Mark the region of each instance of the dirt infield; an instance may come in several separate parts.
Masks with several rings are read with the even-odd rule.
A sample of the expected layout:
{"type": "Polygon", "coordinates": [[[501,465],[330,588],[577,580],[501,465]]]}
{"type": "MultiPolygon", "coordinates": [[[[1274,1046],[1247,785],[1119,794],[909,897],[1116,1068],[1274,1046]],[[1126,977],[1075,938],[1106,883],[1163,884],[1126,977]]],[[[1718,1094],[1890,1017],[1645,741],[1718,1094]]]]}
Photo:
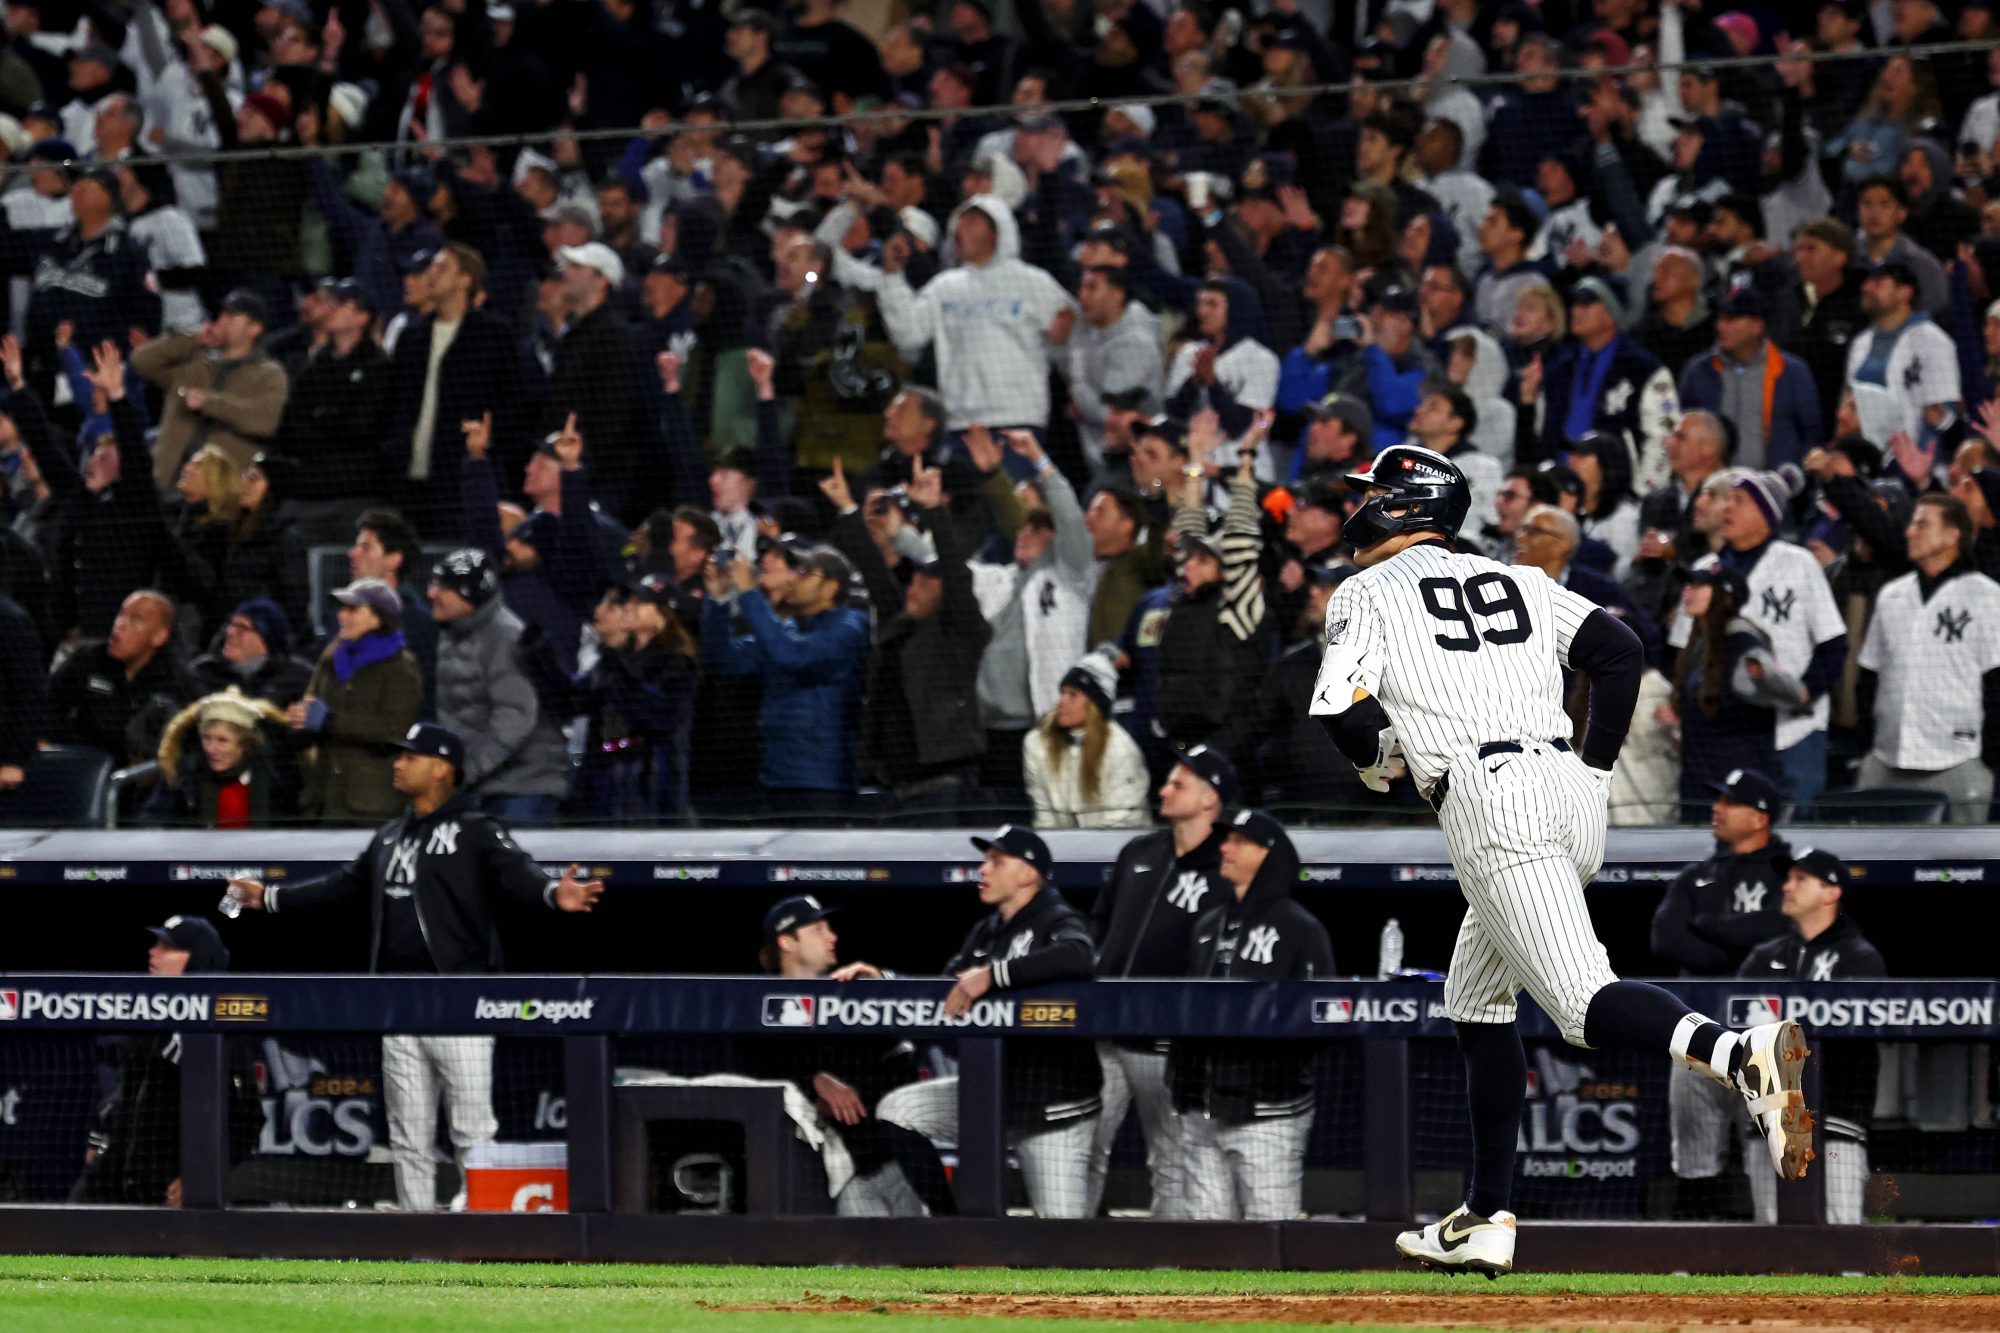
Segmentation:
{"type": "Polygon", "coordinates": [[[1796,1333],[1956,1333],[2000,1329],[2000,1297],[1883,1295],[1840,1297],[1613,1295],[1579,1293],[1509,1296],[1501,1286],[1486,1294],[1481,1283],[1464,1294],[1276,1295],[1241,1296],[1039,1296],[943,1294],[921,1301],[875,1302],[850,1298],[812,1298],[789,1304],[710,1307],[742,1312],[843,1312],[942,1316],[1324,1325],[1409,1325],[1469,1329],[1548,1330],[1552,1333],[1708,1333],[1712,1330],[1749,1328],[1796,1333]]]}

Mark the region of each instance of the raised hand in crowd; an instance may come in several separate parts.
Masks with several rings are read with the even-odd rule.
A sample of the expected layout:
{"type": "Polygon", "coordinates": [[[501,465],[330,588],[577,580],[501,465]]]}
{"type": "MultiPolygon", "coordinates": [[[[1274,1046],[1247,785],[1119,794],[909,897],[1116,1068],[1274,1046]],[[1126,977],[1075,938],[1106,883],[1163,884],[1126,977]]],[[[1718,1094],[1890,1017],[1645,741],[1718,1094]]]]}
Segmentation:
{"type": "Polygon", "coordinates": [[[461,422],[465,449],[468,457],[477,460],[485,459],[488,455],[491,443],[492,429],[492,415],[489,410],[475,420],[465,420],[461,422]]]}
{"type": "Polygon", "coordinates": [[[772,401],[775,396],[774,380],[776,359],[767,351],[754,347],[747,350],[746,356],[748,373],[760,401],[772,401]]]}
{"type": "Polygon", "coordinates": [[[898,232],[884,244],[881,262],[881,270],[888,275],[894,275],[902,272],[910,259],[913,242],[906,232],[898,232]]]}
{"type": "Polygon", "coordinates": [[[996,443],[989,428],[983,424],[975,423],[967,427],[963,439],[965,450],[974,467],[983,474],[990,474],[1001,466],[1003,455],[1000,445],[996,443]]]}
{"type": "Polygon", "coordinates": [[[940,469],[926,466],[922,459],[912,459],[911,478],[906,489],[909,500],[920,509],[931,509],[939,507],[943,502],[942,479],[940,469]]]}
{"type": "MultiPolygon", "coordinates": [[[[85,372],[95,389],[101,392],[112,402],[121,401],[127,396],[123,354],[114,342],[105,339],[95,350],[92,367],[85,372]]],[[[199,404],[189,403],[198,410],[199,404]]]]}
{"type": "Polygon", "coordinates": [[[835,454],[830,474],[818,482],[819,489],[838,514],[846,514],[857,508],[849,484],[845,476],[842,459],[835,454]]]}
{"type": "Polygon", "coordinates": [[[659,353],[654,360],[660,378],[663,391],[667,394],[672,395],[681,393],[680,358],[675,352],[668,350],[659,353]]]}
{"type": "Polygon", "coordinates": [[[0,369],[4,370],[6,382],[10,391],[18,392],[26,387],[22,351],[19,341],[14,334],[8,333],[0,337],[0,369]]]}
{"type": "Polygon", "coordinates": [[[1038,439],[1033,431],[1025,429],[1009,429],[1003,433],[1008,447],[1014,453],[1033,466],[1039,468],[1046,456],[1038,439]]]}
{"type": "MultiPolygon", "coordinates": [[[[581,464],[584,445],[584,440],[577,426],[577,414],[571,411],[567,416],[563,427],[554,441],[554,450],[558,462],[564,471],[575,471],[581,464]]],[[[490,431],[490,411],[482,417],[490,431]]]]}

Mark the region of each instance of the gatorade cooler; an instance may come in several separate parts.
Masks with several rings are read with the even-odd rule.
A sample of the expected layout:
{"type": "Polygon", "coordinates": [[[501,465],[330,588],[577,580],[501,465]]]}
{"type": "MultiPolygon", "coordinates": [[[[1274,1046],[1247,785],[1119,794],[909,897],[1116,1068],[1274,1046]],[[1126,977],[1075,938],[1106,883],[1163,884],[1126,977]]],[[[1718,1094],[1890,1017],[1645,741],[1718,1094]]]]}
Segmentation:
{"type": "Polygon", "coordinates": [[[568,1200],[566,1144],[561,1142],[537,1143],[495,1143],[476,1144],[466,1155],[465,1166],[468,1211],[503,1212],[566,1212],[568,1200]]]}

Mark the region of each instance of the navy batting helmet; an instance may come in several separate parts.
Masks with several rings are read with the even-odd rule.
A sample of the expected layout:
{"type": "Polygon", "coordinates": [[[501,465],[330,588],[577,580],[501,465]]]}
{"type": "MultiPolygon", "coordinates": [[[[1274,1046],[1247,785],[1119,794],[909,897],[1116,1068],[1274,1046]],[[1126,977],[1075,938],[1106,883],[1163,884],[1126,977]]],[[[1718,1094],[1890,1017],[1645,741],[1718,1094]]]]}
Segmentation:
{"type": "Polygon", "coordinates": [[[1347,486],[1366,497],[1346,522],[1343,535],[1358,549],[1370,548],[1400,533],[1429,530],[1455,538],[1469,511],[1471,500],[1467,479],[1453,462],[1432,450],[1406,444],[1392,446],[1380,452],[1366,470],[1345,475],[1347,486]],[[1379,488],[1386,493],[1369,496],[1368,491],[1379,488]]]}

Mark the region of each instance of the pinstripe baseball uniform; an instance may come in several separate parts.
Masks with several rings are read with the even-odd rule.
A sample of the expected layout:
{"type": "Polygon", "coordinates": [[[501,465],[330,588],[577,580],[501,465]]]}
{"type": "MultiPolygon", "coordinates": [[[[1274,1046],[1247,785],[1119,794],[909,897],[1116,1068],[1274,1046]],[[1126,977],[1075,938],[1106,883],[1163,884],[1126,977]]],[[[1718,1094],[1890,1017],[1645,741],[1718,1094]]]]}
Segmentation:
{"type": "Polygon", "coordinates": [[[1875,677],[1874,746],[1862,765],[1860,786],[1917,787],[1944,792],[1952,798],[1951,818],[1958,823],[1984,823],[1993,791],[1993,775],[1984,762],[1988,727],[2000,724],[1990,711],[2000,670],[2000,585],[1962,561],[1930,579],[1912,571],[1883,586],[1857,664],[1875,677]]]}
{"type": "Polygon", "coordinates": [[[1511,1023],[1518,991],[1525,989],[1557,1020],[1566,1039],[1582,1046],[1586,1012],[1596,991],[1616,980],[1588,917],[1581,887],[1595,875],[1604,854],[1608,786],[1570,751],[1562,677],[1573,636],[1597,607],[1540,573],[1422,542],[1346,580],[1327,607],[1325,656],[1310,711],[1336,717],[1366,692],[1380,701],[1415,779],[1437,808],[1468,907],[1457,942],[1445,991],[1447,1015],[1460,1022],[1511,1023]]]}

